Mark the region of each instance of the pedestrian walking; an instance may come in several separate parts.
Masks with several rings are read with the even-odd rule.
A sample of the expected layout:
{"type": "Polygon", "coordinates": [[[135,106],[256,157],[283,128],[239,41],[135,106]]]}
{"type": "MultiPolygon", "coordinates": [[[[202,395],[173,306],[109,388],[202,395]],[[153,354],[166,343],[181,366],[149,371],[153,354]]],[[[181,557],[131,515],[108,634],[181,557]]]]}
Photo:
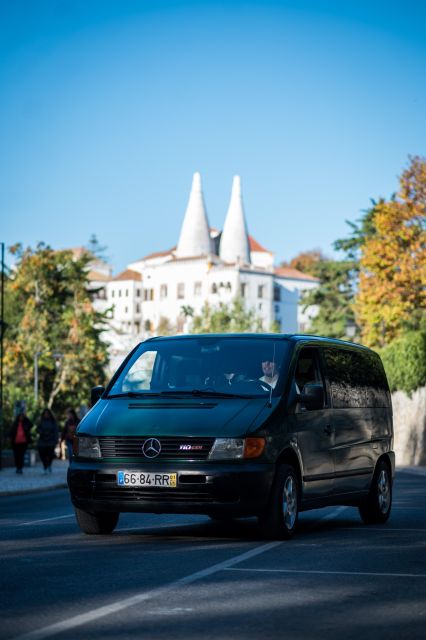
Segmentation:
{"type": "Polygon", "coordinates": [[[38,449],[40,458],[43,464],[44,473],[52,472],[52,463],[55,457],[55,448],[58,442],[59,432],[58,426],[55,417],[50,409],[46,408],[42,413],[41,418],[37,427],[37,432],[39,436],[38,443],[38,449]]]}
{"type": "Polygon", "coordinates": [[[68,408],[66,413],[67,417],[64,426],[61,437],[61,442],[65,442],[67,449],[68,460],[70,464],[73,453],[73,439],[78,425],[80,421],[74,409],[68,408]]]}
{"type": "Polygon", "coordinates": [[[31,443],[31,433],[32,423],[25,413],[25,409],[21,408],[17,416],[14,421],[11,429],[9,435],[14,455],[16,473],[21,474],[23,473],[24,459],[25,453],[28,447],[31,443]]]}

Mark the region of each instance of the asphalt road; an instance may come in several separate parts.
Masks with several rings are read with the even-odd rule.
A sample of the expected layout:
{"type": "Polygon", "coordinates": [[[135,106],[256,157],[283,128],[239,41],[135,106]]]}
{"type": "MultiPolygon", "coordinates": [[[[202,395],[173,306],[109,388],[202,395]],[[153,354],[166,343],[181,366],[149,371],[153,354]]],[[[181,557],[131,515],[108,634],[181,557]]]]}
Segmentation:
{"type": "Polygon", "coordinates": [[[394,505],[390,521],[384,526],[363,526],[356,509],[340,507],[301,513],[298,536],[290,542],[261,542],[254,519],[238,520],[224,526],[201,516],[122,515],[116,532],[110,536],[86,536],[77,529],[66,490],[24,496],[0,498],[0,637],[24,639],[56,637],[66,640],[131,638],[164,639],[262,638],[367,640],[371,638],[398,639],[426,638],[426,476],[398,473],[394,487],[394,505]]]}

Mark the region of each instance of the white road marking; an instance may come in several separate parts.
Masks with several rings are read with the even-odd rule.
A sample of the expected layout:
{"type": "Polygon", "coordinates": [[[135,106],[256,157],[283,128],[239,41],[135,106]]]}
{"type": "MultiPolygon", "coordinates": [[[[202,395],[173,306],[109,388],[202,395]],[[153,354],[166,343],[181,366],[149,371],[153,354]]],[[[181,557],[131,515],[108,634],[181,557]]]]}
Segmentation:
{"type": "MultiPolygon", "coordinates": [[[[13,640],[41,640],[75,628],[128,608],[159,596],[163,596],[177,587],[188,585],[264,553],[284,543],[281,541],[272,541],[209,567],[186,576],[161,587],[129,597],[70,618],[36,630],[14,637],[13,640]]],[[[347,507],[338,507],[315,522],[308,528],[314,528],[319,522],[333,518],[347,507]]]]}
{"type": "Polygon", "coordinates": [[[375,532],[379,531],[383,533],[395,531],[398,532],[417,532],[422,533],[426,532],[426,529],[412,528],[396,528],[385,526],[380,527],[364,526],[360,525],[359,527],[339,527],[338,531],[345,530],[353,530],[361,532],[375,532]]]}
{"type": "Polygon", "coordinates": [[[226,567],[225,571],[246,572],[273,573],[300,574],[329,575],[363,576],[388,577],[421,578],[426,578],[426,574],[398,573],[365,572],[338,571],[320,570],[303,570],[281,569],[236,568],[226,567]]]}
{"type": "Polygon", "coordinates": [[[260,546],[222,562],[174,581],[164,586],[142,593],[136,595],[87,612],[34,631],[15,637],[15,640],[41,640],[88,623],[130,607],[152,599],[157,596],[163,596],[172,589],[193,583],[206,577],[228,568],[233,565],[252,558],[266,552],[283,543],[280,541],[275,541],[260,546]]]}
{"type": "Polygon", "coordinates": [[[53,521],[55,520],[69,518],[74,517],[74,514],[68,514],[66,515],[65,515],[53,517],[32,521],[21,523],[16,526],[27,526],[42,523],[53,521]]]}
{"type": "Polygon", "coordinates": [[[392,507],[392,511],[425,511],[426,507],[405,507],[402,505],[397,505],[393,504],[392,507]]]}
{"type": "Polygon", "coordinates": [[[326,514],[320,518],[315,519],[308,527],[309,530],[316,527],[316,525],[320,522],[324,522],[333,519],[343,511],[349,508],[346,506],[340,506],[333,509],[334,510],[330,513],[326,514]]]}

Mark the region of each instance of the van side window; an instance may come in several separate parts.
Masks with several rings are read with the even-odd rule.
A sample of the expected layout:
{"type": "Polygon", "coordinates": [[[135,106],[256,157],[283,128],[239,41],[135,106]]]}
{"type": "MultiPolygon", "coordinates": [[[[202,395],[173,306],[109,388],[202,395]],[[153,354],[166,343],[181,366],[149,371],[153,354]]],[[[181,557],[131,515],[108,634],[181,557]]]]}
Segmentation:
{"type": "MultiPolygon", "coordinates": [[[[324,386],[318,363],[317,351],[311,348],[305,348],[300,352],[295,372],[296,393],[304,393],[306,384],[314,384],[322,386],[324,393],[324,386]]],[[[301,404],[298,409],[304,411],[308,408],[301,404]]]]}
{"type": "Polygon", "coordinates": [[[358,351],[346,349],[331,348],[323,350],[326,367],[326,373],[330,383],[333,406],[337,408],[344,408],[389,407],[389,396],[388,387],[382,364],[379,357],[375,353],[367,351],[358,351]]]}

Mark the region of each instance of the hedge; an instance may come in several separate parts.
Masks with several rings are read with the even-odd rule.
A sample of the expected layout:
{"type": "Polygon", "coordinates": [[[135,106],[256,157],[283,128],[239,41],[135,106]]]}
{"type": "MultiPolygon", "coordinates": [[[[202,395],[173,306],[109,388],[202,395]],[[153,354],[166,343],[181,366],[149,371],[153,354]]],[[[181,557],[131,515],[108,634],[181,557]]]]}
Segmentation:
{"type": "Polygon", "coordinates": [[[406,333],[381,350],[381,355],[391,391],[401,390],[405,391],[409,395],[418,388],[426,385],[426,333],[419,331],[416,332],[412,331],[406,333]]]}

